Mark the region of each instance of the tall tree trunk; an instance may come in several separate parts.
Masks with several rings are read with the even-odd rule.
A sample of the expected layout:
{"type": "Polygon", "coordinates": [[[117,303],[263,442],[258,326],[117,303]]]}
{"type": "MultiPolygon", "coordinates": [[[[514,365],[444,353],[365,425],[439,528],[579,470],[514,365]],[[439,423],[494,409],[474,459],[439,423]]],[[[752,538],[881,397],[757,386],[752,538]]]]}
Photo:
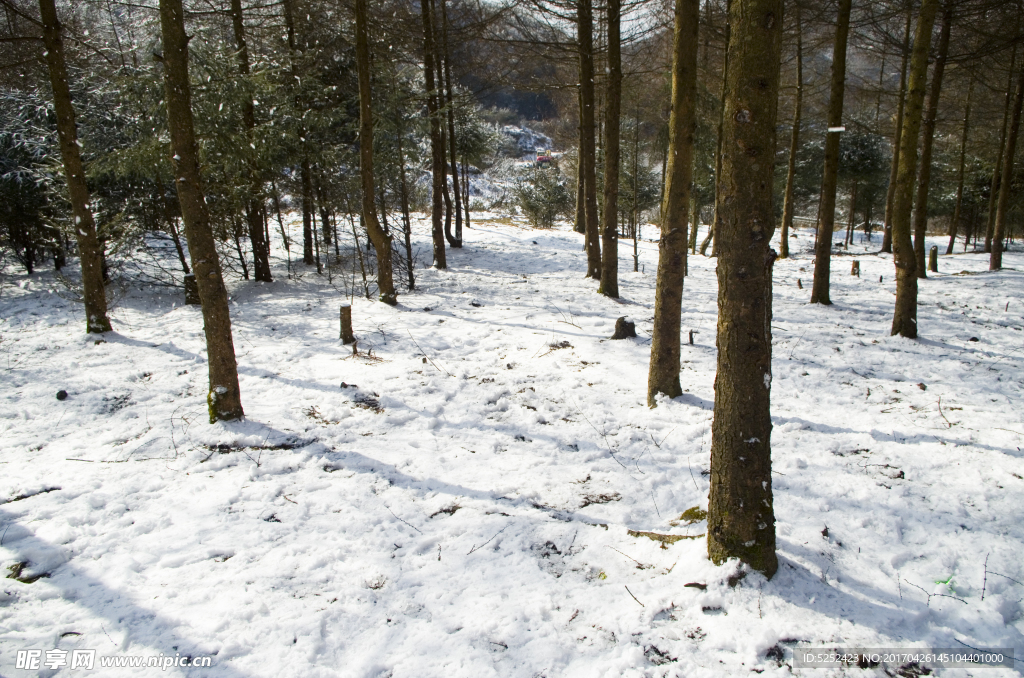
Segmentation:
{"type": "MultiPolygon", "coordinates": [[[[301,149],[300,176],[301,204],[303,219],[303,264],[310,265],[315,264],[312,225],[313,202],[310,164],[308,154],[305,124],[301,121],[298,131],[301,149]]],[[[300,113],[304,113],[304,106],[298,91],[298,84],[300,80],[297,64],[297,60],[300,50],[296,33],[294,0],[281,0],[286,27],[286,34],[290,57],[290,70],[296,108],[300,113]]]]}
{"type": "Polygon", "coordinates": [[[731,13],[730,66],[724,133],[721,214],[717,275],[719,288],[717,340],[718,351],[711,453],[711,483],[708,513],[707,543],[710,560],[719,565],[734,556],[770,578],[777,569],[770,449],[771,421],[770,415],[772,272],[776,254],[770,247],[775,221],[772,199],[783,0],[734,0],[731,13]]]}
{"type": "MultiPolygon", "coordinates": [[[[820,220],[817,234],[814,273],[810,302],[830,306],[830,269],[832,244],[835,222],[835,211],[839,164],[840,132],[827,132],[825,141],[823,173],[820,200],[820,220]]],[[[832,63],[831,85],[827,123],[829,128],[841,127],[846,74],[846,56],[852,0],[840,0],[832,63]]]]}
{"type": "MultiPolygon", "coordinates": [[[[607,50],[607,91],[605,113],[605,148],[602,239],[602,268],[599,292],[611,298],[619,298],[617,267],[618,263],[618,191],[619,187],[621,83],[622,79],[620,34],[621,0],[606,0],[608,45],[607,50]]],[[[688,206],[687,201],[684,205],[684,213],[688,206]]]]}
{"type": "Polygon", "coordinates": [[[360,170],[362,194],[362,212],[368,235],[374,247],[377,259],[379,298],[384,304],[397,305],[397,296],[393,282],[391,236],[382,228],[378,219],[374,195],[373,125],[370,74],[370,53],[369,49],[366,0],[355,0],[356,26],[356,57],[358,74],[360,113],[359,143],[360,149],[360,170]]]}
{"type": "Polygon", "coordinates": [[[856,205],[858,189],[858,182],[854,179],[851,192],[846,235],[844,239],[844,249],[848,249],[848,246],[853,243],[853,235],[855,227],[855,221],[856,205]]]}
{"type": "Polygon", "coordinates": [[[188,37],[185,32],[181,0],[159,0],[163,51],[165,96],[173,157],[172,162],[177,192],[202,308],[209,366],[209,389],[207,398],[210,421],[239,419],[243,416],[227,296],[201,181],[199,152],[195,137],[188,72],[188,37]]]}
{"type": "Polygon", "coordinates": [[[601,274],[601,256],[599,219],[596,194],[596,152],[594,132],[595,128],[595,101],[592,0],[577,0],[577,34],[579,57],[580,91],[581,95],[581,146],[579,150],[580,165],[583,175],[585,230],[585,240],[588,265],[586,277],[599,279],[601,274]]]}
{"type": "Polygon", "coordinates": [[[400,189],[400,197],[403,221],[404,241],[406,253],[409,291],[415,290],[414,261],[411,240],[411,223],[403,142],[403,138],[405,134],[405,125],[404,110],[397,111],[399,127],[397,137],[397,146],[399,167],[400,189]]]}
{"type": "Polygon", "coordinates": [[[994,226],[997,209],[996,205],[1001,187],[1000,183],[1008,128],[1013,97],[1013,86],[1017,48],[1015,44],[1011,56],[1010,67],[1008,71],[1003,120],[997,156],[994,165],[991,183],[984,244],[984,252],[990,253],[994,226]]]}
{"type": "Polygon", "coordinates": [[[910,338],[917,338],[917,291],[916,260],[911,235],[911,213],[913,205],[913,192],[917,169],[917,143],[921,125],[927,75],[929,47],[939,0],[922,0],[918,18],[910,64],[910,73],[903,127],[900,142],[900,164],[897,176],[893,210],[892,238],[897,287],[896,300],[891,333],[910,338]]]}
{"type": "Polygon", "coordinates": [[[901,70],[893,146],[893,151],[883,220],[883,235],[881,252],[892,253],[892,215],[895,197],[896,185],[899,168],[901,143],[906,99],[907,73],[910,53],[910,42],[912,22],[912,3],[908,3],[902,54],[901,70]]]}
{"type": "Polygon", "coordinates": [[[723,63],[722,84],[720,98],[720,113],[718,125],[716,157],[715,182],[715,198],[713,218],[707,235],[701,246],[701,255],[705,254],[709,241],[712,248],[712,257],[717,257],[719,249],[717,234],[720,218],[721,203],[720,199],[721,189],[719,181],[722,175],[722,149],[725,120],[727,85],[729,76],[730,58],[728,47],[731,37],[731,11],[733,0],[726,0],[726,10],[727,14],[725,29],[726,52],[723,63]]]}
{"type": "Polygon", "coordinates": [[[964,183],[966,150],[970,124],[971,106],[975,82],[973,76],[970,81],[965,107],[958,167],[958,180],[954,211],[949,230],[950,238],[945,255],[953,254],[954,245],[958,232],[961,215],[964,183]]]}
{"type": "Polygon", "coordinates": [[[438,90],[435,86],[435,55],[433,19],[430,1],[422,0],[420,4],[424,36],[424,70],[427,111],[431,152],[431,170],[432,180],[431,203],[431,214],[434,266],[438,269],[446,269],[445,236],[443,226],[443,200],[444,176],[443,149],[438,106],[438,90]]]}
{"type": "Polygon", "coordinates": [[[443,53],[444,80],[445,84],[447,103],[448,145],[450,157],[450,166],[453,183],[453,188],[455,227],[454,239],[450,246],[457,248],[462,247],[462,204],[457,157],[457,142],[455,130],[455,106],[452,82],[448,33],[447,0],[439,0],[441,5],[442,23],[443,53]]]}
{"type": "MultiPolygon", "coordinates": [[[[245,213],[254,260],[253,264],[254,276],[257,281],[272,282],[269,260],[269,245],[265,236],[264,227],[266,216],[265,200],[263,194],[263,183],[254,153],[250,154],[248,166],[249,192],[245,202],[245,213]]],[[[250,75],[250,65],[245,34],[241,0],[231,0],[231,15],[240,73],[244,79],[250,75]]],[[[252,97],[247,95],[242,106],[243,123],[250,143],[255,145],[255,109],[252,97]]]]}
{"type": "Polygon", "coordinates": [[[1004,247],[1006,216],[1009,206],[1009,197],[1013,188],[1011,184],[1013,173],[1016,148],[1021,119],[1022,109],[1024,102],[1024,63],[1022,63],[1012,113],[1012,118],[1007,137],[1000,182],[1000,187],[993,233],[989,267],[991,271],[1000,270],[1002,266],[1002,254],[1004,247]]]}
{"type": "Polygon", "coordinates": [[[792,226],[795,207],[793,203],[795,180],[796,159],[799,143],[802,109],[803,80],[802,75],[802,29],[799,3],[795,3],[796,36],[797,40],[796,63],[796,89],[790,148],[787,169],[786,187],[784,195],[783,212],[779,256],[784,259],[789,257],[789,237],[792,226]]]}
{"type": "Polygon", "coordinates": [[[669,124],[669,158],[666,170],[656,286],[655,308],[647,393],[648,406],[655,407],[658,392],[673,398],[682,394],[679,377],[680,365],[680,324],[687,242],[687,219],[693,170],[693,154],[696,113],[697,39],[699,16],[699,0],[675,0],[672,85],[672,105],[669,124]]]}
{"type": "Polygon", "coordinates": [[[947,5],[942,14],[938,51],[935,62],[932,81],[922,124],[921,155],[921,164],[918,174],[916,205],[913,224],[915,256],[917,260],[916,271],[918,278],[926,278],[926,236],[928,209],[927,204],[931,173],[933,140],[946,59],[948,54],[953,13],[952,7],[947,5]]]}
{"type": "MultiPolygon", "coordinates": [[[[40,0],[40,5],[46,60],[53,92],[59,142],[74,221],[74,230],[80,257],[87,333],[102,333],[112,331],[108,317],[103,275],[103,247],[97,235],[94,217],[89,207],[90,197],[86,181],[76,129],[75,114],[70,92],[62,35],[62,28],[57,16],[54,0],[40,0]]],[[[26,247],[26,260],[31,270],[31,253],[26,247]]]]}
{"type": "Polygon", "coordinates": [[[584,143],[583,103],[582,103],[581,87],[577,92],[578,106],[578,139],[577,162],[576,202],[574,224],[574,231],[581,234],[586,234],[585,193],[583,163],[582,151],[584,143]]]}

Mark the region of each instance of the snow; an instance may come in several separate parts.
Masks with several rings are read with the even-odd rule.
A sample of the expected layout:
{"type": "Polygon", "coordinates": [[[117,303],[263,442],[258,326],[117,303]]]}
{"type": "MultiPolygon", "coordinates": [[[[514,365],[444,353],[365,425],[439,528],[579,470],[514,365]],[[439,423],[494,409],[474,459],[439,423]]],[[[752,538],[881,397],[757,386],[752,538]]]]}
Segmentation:
{"type": "MultiPolygon", "coordinates": [[[[49,273],[6,272],[0,296],[0,567],[28,561],[21,580],[0,579],[0,675],[89,675],[80,669],[14,669],[18,649],[97,649],[100,655],[213,655],[213,668],[171,668],[158,675],[347,677],[624,676],[846,675],[842,670],[792,670],[792,647],[1011,647],[1024,652],[1021,599],[1024,595],[1024,471],[1021,368],[1024,253],[1015,245],[1002,272],[989,274],[983,253],[939,258],[942,272],[921,283],[918,341],[889,336],[894,289],[892,260],[858,243],[861,277],[845,275],[846,255],[833,261],[832,307],[810,306],[811,235],[797,230],[793,257],[775,265],[772,390],[774,491],[780,568],[773,580],[706,560],[705,523],[678,520],[684,509],[707,506],[717,304],[714,260],[693,255],[684,293],[682,397],[644,406],[658,245],[641,242],[640,273],[631,272],[631,242],[620,243],[620,302],[602,298],[584,274],[583,238],[566,227],[539,232],[498,214],[475,214],[462,249],[448,251],[449,271],[419,269],[416,292],[401,295],[398,308],[345,296],[309,269],[291,281],[277,259],[274,284],[229,280],[245,422],[210,425],[206,419],[207,373],[201,314],[164,290],[133,290],[115,305],[111,334],[86,336],[81,305],[66,299],[49,273]],[[350,302],[360,355],[338,341],[338,306],[350,302]],[[639,338],[609,341],[617,316],[635,319],[639,338]],[[687,536],[668,545],[628,531],[687,536]]],[[[1013,676],[1016,669],[946,669],[943,676],[1013,676]]],[[[415,244],[429,254],[428,226],[416,221],[415,244]]],[[[102,669],[95,676],[157,675],[136,669],[102,669]]],[[[884,676],[883,669],[851,669],[850,675],[884,676]]]]}

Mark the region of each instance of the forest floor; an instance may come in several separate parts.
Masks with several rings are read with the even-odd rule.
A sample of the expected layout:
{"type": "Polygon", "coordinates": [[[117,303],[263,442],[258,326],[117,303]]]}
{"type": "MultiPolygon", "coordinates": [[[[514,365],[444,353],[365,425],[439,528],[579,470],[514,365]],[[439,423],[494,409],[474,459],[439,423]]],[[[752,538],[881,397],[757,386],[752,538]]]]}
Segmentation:
{"type": "MultiPolygon", "coordinates": [[[[547,232],[480,218],[448,258],[448,271],[418,269],[417,287],[394,308],[357,297],[352,304],[359,355],[338,341],[339,287],[305,267],[291,280],[278,259],[272,284],[229,280],[245,422],[207,424],[205,352],[200,311],[166,288],[129,289],[112,310],[114,333],[86,337],[81,311],[49,273],[4,273],[0,299],[0,566],[14,578],[0,579],[0,676],[90,675],[67,666],[31,672],[15,668],[19,651],[93,649],[108,656],[212,656],[212,668],[94,669],[101,676],[454,678],[646,676],[919,675],[914,667],[795,669],[793,648],[1009,648],[1024,653],[1024,250],[1015,244],[1002,272],[990,273],[981,252],[939,258],[941,272],[921,281],[918,341],[888,336],[895,293],[892,259],[861,243],[833,259],[832,307],[810,306],[811,233],[798,230],[793,257],[775,264],[773,339],[773,478],[780,568],[773,580],[706,560],[705,522],[679,520],[686,509],[707,507],[717,308],[714,259],[692,256],[683,298],[683,396],[645,407],[657,245],[640,243],[640,273],[632,273],[632,242],[620,242],[621,301],[603,298],[586,278],[581,237],[564,227],[547,232]],[[635,319],[639,338],[609,341],[618,316],[635,319]],[[682,537],[670,545],[635,533],[645,531],[682,537]],[[854,257],[862,262],[860,278],[848,274],[854,257]]],[[[1020,669],[941,669],[942,676],[1012,676],[1020,669]]],[[[430,257],[427,225],[417,221],[416,245],[430,257]]]]}

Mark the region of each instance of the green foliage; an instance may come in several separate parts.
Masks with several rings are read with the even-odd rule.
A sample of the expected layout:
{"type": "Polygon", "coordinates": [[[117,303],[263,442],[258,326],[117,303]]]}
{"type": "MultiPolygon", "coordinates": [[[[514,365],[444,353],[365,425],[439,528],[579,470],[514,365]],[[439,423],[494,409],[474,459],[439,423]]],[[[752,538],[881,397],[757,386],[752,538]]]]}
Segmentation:
{"type": "Polygon", "coordinates": [[[540,228],[552,228],[558,218],[566,218],[571,215],[574,208],[574,194],[567,188],[565,179],[556,168],[531,168],[519,174],[512,189],[517,205],[533,226],[540,228]]]}

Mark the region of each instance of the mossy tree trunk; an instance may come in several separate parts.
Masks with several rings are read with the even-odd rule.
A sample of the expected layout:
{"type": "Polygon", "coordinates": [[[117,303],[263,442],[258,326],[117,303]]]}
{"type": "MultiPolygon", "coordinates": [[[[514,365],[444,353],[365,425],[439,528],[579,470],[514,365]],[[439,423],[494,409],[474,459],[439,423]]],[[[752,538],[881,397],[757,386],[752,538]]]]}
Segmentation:
{"type": "MultiPolygon", "coordinates": [[[[75,235],[80,257],[87,333],[102,333],[112,331],[108,317],[103,274],[103,246],[97,235],[94,217],[89,206],[90,196],[86,181],[77,134],[74,109],[71,97],[62,36],[62,27],[58,18],[54,0],[40,0],[40,5],[46,61],[53,93],[59,143],[72,211],[75,235]]],[[[32,273],[31,254],[26,246],[27,269],[32,273]]]]}
{"type": "Polygon", "coordinates": [[[619,184],[621,84],[622,79],[620,34],[621,0],[606,0],[607,16],[607,89],[605,106],[604,181],[603,195],[604,201],[602,232],[602,268],[599,292],[611,298],[619,298],[617,269],[618,263],[618,194],[619,184]]]}
{"type": "Polygon", "coordinates": [[[715,414],[712,427],[711,472],[707,540],[709,558],[719,565],[734,556],[770,578],[777,569],[771,469],[770,434],[772,271],[776,254],[770,247],[775,221],[772,192],[783,9],[782,0],[733,0],[730,17],[732,29],[728,47],[730,64],[724,121],[719,234],[718,281],[717,372],[715,382],[715,414]]]}
{"type": "Polygon", "coordinates": [[[883,219],[883,234],[881,252],[892,253],[892,216],[898,172],[906,95],[906,82],[910,51],[910,42],[912,23],[912,5],[908,3],[903,45],[897,108],[890,174],[886,196],[885,209],[883,219]]]}
{"type": "MultiPolygon", "coordinates": [[[[824,163],[820,199],[820,217],[817,235],[813,283],[810,302],[830,306],[830,269],[834,227],[839,165],[840,132],[827,132],[824,153],[824,163]]],[[[839,8],[833,52],[830,95],[827,122],[829,129],[842,126],[842,120],[846,73],[846,56],[852,0],[839,0],[839,8]]]]}
{"type": "Polygon", "coordinates": [[[393,282],[392,245],[390,234],[383,229],[378,219],[374,191],[373,126],[370,72],[370,56],[368,36],[368,22],[366,0],[355,0],[356,28],[356,58],[358,74],[360,113],[359,143],[360,149],[360,170],[362,193],[362,211],[367,232],[376,252],[379,297],[382,302],[392,305],[397,304],[397,296],[393,282]]]}
{"type": "Polygon", "coordinates": [[[946,61],[948,55],[953,11],[950,5],[943,10],[937,56],[934,64],[932,81],[922,124],[921,155],[921,164],[918,174],[917,195],[913,226],[917,278],[926,278],[925,246],[928,211],[928,197],[932,165],[932,152],[938,107],[946,61]]]}
{"type": "Polygon", "coordinates": [[[687,251],[687,219],[693,170],[693,152],[696,114],[697,42],[699,15],[699,0],[675,0],[675,8],[669,149],[665,180],[655,304],[647,396],[649,406],[654,407],[656,394],[661,393],[673,398],[682,394],[679,377],[680,365],[680,329],[681,307],[687,251]]]}
{"type": "Polygon", "coordinates": [[[795,3],[796,39],[796,87],[790,149],[787,167],[787,176],[784,196],[779,258],[789,258],[789,237],[794,215],[794,194],[796,159],[799,143],[802,109],[803,80],[802,75],[802,29],[799,3],[795,3]]]}
{"type": "Polygon", "coordinates": [[[913,205],[913,192],[917,169],[917,146],[921,123],[927,76],[928,56],[932,32],[938,7],[938,0],[922,0],[918,18],[910,64],[909,84],[899,150],[900,157],[894,197],[892,233],[892,240],[897,286],[895,307],[891,333],[910,338],[917,338],[917,292],[916,257],[911,236],[911,213],[913,205]]]}
{"type": "Polygon", "coordinates": [[[165,93],[175,181],[195,277],[201,302],[209,366],[209,382],[208,403],[210,422],[239,419],[243,416],[227,296],[201,181],[199,150],[195,138],[188,70],[188,37],[185,32],[182,0],[159,0],[162,37],[165,93]]]}
{"type": "Polygon", "coordinates": [[[585,244],[587,256],[587,277],[599,279],[601,275],[601,255],[599,218],[596,193],[595,95],[593,40],[593,17],[592,0],[577,0],[577,35],[579,63],[581,114],[581,127],[579,157],[579,167],[583,174],[583,198],[585,229],[585,244]]]}

